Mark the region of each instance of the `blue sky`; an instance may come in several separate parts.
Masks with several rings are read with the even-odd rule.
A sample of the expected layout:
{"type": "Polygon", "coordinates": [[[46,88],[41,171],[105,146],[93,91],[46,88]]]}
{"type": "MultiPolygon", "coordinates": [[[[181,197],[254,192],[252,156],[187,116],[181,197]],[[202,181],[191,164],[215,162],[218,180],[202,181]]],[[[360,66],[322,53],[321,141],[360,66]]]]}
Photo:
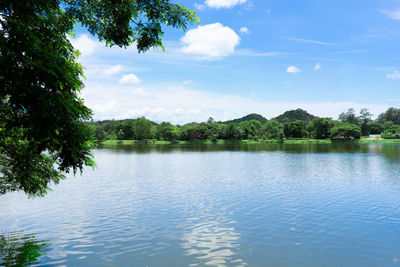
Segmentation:
{"type": "Polygon", "coordinates": [[[368,107],[375,116],[390,106],[400,107],[400,0],[313,1],[309,0],[296,1],[292,0],[269,1],[253,0],[199,0],[195,1],[180,1],[184,6],[196,10],[201,21],[199,25],[190,25],[187,32],[165,27],[164,41],[165,51],[152,50],[144,54],[138,54],[134,46],[124,49],[116,47],[108,48],[82,29],[77,29],[77,38],[71,42],[82,52],[80,61],[85,67],[86,87],[81,94],[86,103],[94,112],[94,119],[117,119],[144,116],[158,122],[167,121],[180,124],[192,121],[204,121],[211,116],[217,120],[227,120],[255,112],[269,118],[276,116],[289,109],[302,108],[316,115],[337,118],[339,113],[351,107],[358,109],[368,107]]]}

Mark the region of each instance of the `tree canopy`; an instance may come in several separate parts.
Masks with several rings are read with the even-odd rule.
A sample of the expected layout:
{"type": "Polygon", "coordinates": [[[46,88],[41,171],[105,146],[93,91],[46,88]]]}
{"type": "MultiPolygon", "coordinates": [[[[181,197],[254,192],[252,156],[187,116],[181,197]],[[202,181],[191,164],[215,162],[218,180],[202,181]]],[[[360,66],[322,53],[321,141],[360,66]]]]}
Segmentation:
{"type": "Polygon", "coordinates": [[[161,39],[163,35],[162,25],[185,29],[187,24],[199,21],[194,12],[167,0],[88,0],[84,1],[68,0],[35,0],[25,1],[3,0],[0,4],[0,126],[0,194],[12,191],[22,190],[30,195],[44,195],[52,182],[57,183],[64,177],[62,173],[81,170],[85,165],[94,166],[90,152],[92,141],[90,128],[84,122],[91,119],[91,110],[85,106],[83,100],[78,95],[84,86],[82,66],[76,61],[80,53],[73,48],[68,38],[73,32],[74,24],[80,23],[107,45],[125,47],[135,43],[140,53],[152,47],[162,47],[161,39]]]}
{"type": "Polygon", "coordinates": [[[273,119],[281,123],[286,123],[293,122],[299,120],[300,120],[307,124],[315,118],[316,118],[314,115],[310,114],[306,111],[302,109],[298,108],[299,109],[287,111],[273,119]]]}

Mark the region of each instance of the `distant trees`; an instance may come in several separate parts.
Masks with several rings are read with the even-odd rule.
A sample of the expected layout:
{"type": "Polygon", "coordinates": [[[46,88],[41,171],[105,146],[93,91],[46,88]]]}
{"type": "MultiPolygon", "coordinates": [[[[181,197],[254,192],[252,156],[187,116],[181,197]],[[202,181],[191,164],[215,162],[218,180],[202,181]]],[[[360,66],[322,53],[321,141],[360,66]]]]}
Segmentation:
{"type": "Polygon", "coordinates": [[[357,116],[354,109],[350,108],[347,112],[344,112],[339,115],[339,121],[346,123],[350,123],[352,124],[359,125],[361,130],[361,135],[366,136],[364,135],[368,135],[371,133],[369,128],[368,125],[372,120],[372,114],[370,113],[368,108],[364,108],[360,109],[359,116],[357,116]]]}
{"type": "Polygon", "coordinates": [[[381,134],[386,138],[397,138],[400,134],[400,124],[396,124],[392,120],[396,121],[398,109],[391,108],[380,116],[381,120],[386,120],[385,124],[372,120],[372,114],[365,108],[360,110],[359,115],[353,109],[349,109],[345,112],[341,113],[339,117],[339,121],[328,118],[322,118],[316,117],[300,109],[287,112],[278,117],[285,120],[292,119],[298,115],[301,117],[314,118],[307,122],[299,119],[283,123],[273,120],[267,120],[262,123],[262,116],[257,114],[251,114],[240,119],[227,122],[216,122],[211,116],[206,122],[200,123],[195,122],[182,125],[174,125],[168,122],[164,122],[157,124],[143,117],[142,118],[118,121],[111,120],[89,123],[90,133],[98,140],[144,140],[153,139],[169,141],[176,141],[207,140],[216,141],[221,139],[226,140],[242,140],[246,139],[257,140],[269,139],[282,140],[286,138],[298,138],[311,137],[315,139],[341,138],[348,139],[357,139],[362,135],[377,134],[381,134]]]}
{"type": "Polygon", "coordinates": [[[367,123],[367,129],[370,135],[371,134],[381,134],[384,130],[385,128],[383,124],[376,122],[375,122],[372,121],[367,123]]]}
{"type": "Polygon", "coordinates": [[[164,140],[169,141],[177,140],[180,136],[180,132],[177,127],[167,122],[163,122],[159,125],[158,126],[156,132],[156,138],[160,140],[164,140]]]}
{"type": "Polygon", "coordinates": [[[283,129],[283,126],[278,122],[274,120],[269,120],[263,124],[260,130],[260,135],[262,138],[269,139],[275,139],[282,140],[286,137],[285,136],[283,129]]]}
{"type": "Polygon", "coordinates": [[[370,134],[368,127],[368,123],[371,121],[372,115],[367,108],[362,108],[360,111],[359,122],[361,125],[361,134],[365,136],[370,134]]]}
{"type": "Polygon", "coordinates": [[[378,122],[383,124],[387,122],[392,122],[395,124],[399,125],[400,123],[400,109],[397,109],[392,107],[387,110],[387,111],[383,113],[378,116],[377,121],[378,122]]]}
{"type": "Polygon", "coordinates": [[[154,132],[152,128],[152,122],[149,120],[143,117],[137,119],[133,122],[132,126],[134,134],[136,140],[141,140],[150,139],[154,136],[153,134],[154,132]]]}
{"type": "Polygon", "coordinates": [[[386,122],[384,125],[385,130],[384,131],[382,134],[383,137],[386,138],[397,138],[400,134],[400,125],[397,125],[390,121],[391,122],[386,122]]]}
{"type": "Polygon", "coordinates": [[[346,123],[357,124],[359,123],[359,121],[354,109],[353,108],[349,108],[346,112],[342,112],[339,116],[339,121],[346,123]]]}
{"type": "Polygon", "coordinates": [[[316,118],[314,115],[310,114],[306,111],[302,109],[299,108],[299,109],[287,111],[277,117],[272,119],[273,120],[277,121],[280,123],[287,123],[299,120],[303,121],[306,125],[307,124],[315,118],[316,118]]]}
{"type": "Polygon", "coordinates": [[[331,133],[329,137],[334,138],[342,137],[347,140],[350,139],[360,139],[361,133],[361,129],[359,125],[348,123],[339,123],[331,129],[331,133]]]}
{"type": "Polygon", "coordinates": [[[334,127],[334,123],[332,119],[328,118],[316,118],[311,122],[307,125],[307,129],[312,136],[316,139],[326,139],[330,137],[332,128],[334,127]]]}
{"type": "Polygon", "coordinates": [[[292,122],[286,123],[284,125],[284,133],[286,137],[297,138],[302,138],[308,135],[307,131],[306,131],[304,126],[304,122],[300,120],[297,120],[292,122]]]}
{"type": "Polygon", "coordinates": [[[130,140],[134,138],[133,122],[129,120],[127,121],[120,122],[118,121],[116,122],[114,128],[114,130],[116,134],[118,140],[130,140]]]}

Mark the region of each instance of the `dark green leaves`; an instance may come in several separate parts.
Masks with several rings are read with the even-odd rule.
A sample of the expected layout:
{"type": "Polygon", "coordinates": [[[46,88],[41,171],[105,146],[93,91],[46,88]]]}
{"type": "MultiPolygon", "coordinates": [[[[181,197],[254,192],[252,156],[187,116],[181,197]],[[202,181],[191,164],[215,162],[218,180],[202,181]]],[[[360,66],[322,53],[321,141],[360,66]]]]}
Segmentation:
{"type": "Polygon", "coordinates": [[[30,195],[44,195],[51,183],[57,183],[64,177],[61,172],[80,171],[85,166],[94,166],[90,150],[93,135],[85,122],[91,119],[91,111],[77,95],[84,88],[82,67],[77,61],[78,52],[74,50],[67,37],[72,32],[74,24],[78,22],[87,27],[89,31],[111,46],[116,45],[123,47],[136,43],[140,53],[152,47],[161,47],[162,25],[185,29],[187,23],[198,21],[194,12],[165,0],[33,0],[25,1],[3,0],[0,4],[1,19],[0,40],[0,194],[12,191],[22,190],[30,195]]]}

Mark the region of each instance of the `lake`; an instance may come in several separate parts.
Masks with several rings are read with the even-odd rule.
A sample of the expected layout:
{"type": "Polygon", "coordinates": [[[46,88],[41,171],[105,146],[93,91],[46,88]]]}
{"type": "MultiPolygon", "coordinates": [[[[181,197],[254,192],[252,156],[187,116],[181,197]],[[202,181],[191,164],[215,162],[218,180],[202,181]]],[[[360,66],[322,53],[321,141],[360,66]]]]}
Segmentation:
{"type": "Polygon", "coordinates": [[[70,177],[58,185],[44,198],[29,199],[23,193],[11,193],[0,197],[0,264],[30,262],[40,265],[75,266],[280,266],[398,266],[400,262],[400,145],[368,145],[346,144],[318,145],[190,145],[184,146],[160,145],[126,146],[93,150],[98,169],[86,169],[82,176],[70,177]]]}

